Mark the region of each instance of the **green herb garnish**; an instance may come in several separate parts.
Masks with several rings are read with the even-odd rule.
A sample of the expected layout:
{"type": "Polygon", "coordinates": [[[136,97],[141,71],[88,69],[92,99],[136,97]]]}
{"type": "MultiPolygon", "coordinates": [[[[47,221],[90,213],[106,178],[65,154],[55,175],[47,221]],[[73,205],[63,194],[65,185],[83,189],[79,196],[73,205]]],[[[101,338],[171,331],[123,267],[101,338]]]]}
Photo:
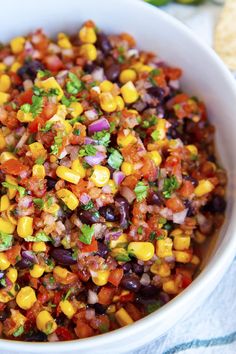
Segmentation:
{"type": "Polygon", "coordinates": [[[98,132],[97,132],[93,135],[93,139],[97,140],[99,144],[99,145],[103,145],[107,147],[109,145],[110,141],[110,133],[105,130],[102,131],[98,132]]]}
{"type": "Polygon", "coordinates": [[[22,197],[26,195],[26,189],[23,187],[12,184],[8,182],[2,182],[2,186],[9,189],[14,189],[18,191],[20,195],[20,197],[22,197]]]}
{"type": "Polygon", "coordinates": [[[175,176],[173,176],[165,178],[164,183],[163,190],[163,194],[166,199],[169,199],[174,191],[179,188],[179,184],[175,176]]]}
{"type": "Polygon", "coordinates": [[[22,105],[19,109],[25,113],[31,113],[33,117],[34,118],[39,115],[42,111],[43,107],[43,98],[39,96],[34,96],[36,95],[32,96],[32,103],[31,105],[27,103],[22,105]]]}
{"type": "Polygon", "coordinates": [[[114,149],[110,150],[112,151],[108,159],[108,161],[107,161],[110,166],[115,169],[119,169],[119,168],[121,165],[123,161],[123,157],[118,150],[114,149]]]}
{"type": "Polygon", "coordinates": [[[92,200],[91,200],[86,204],[82,204],[81,207],[83,210],[89,210],[93,208],[94,206],[94,204],[92,200]]]}
{"type": "Polygon", "coordinates": [[[82,235],[80,235],[79,240],[85,244],[91,244],[92,240],[92,237],[94,233],[94,227],[93,225],[91,226],[84,224],[83,224],[81,228],[82,235]]]}
{"type": "Polygon", "coordinates": [[[9,249],[10,248],[11,248],[13,241],[13,235],[8,234],[3,232],[0,232],[0,251],[4,251],[9,249]]]}
{"type": "Polygon", "coordinates": [[[143,231],[143,227],[141,226],[139,226],[137,230],[137,233],[140,235],[142,235],[143,231]]]}
{"type": "Polygon", "coordinates": [[[159,130],[155,130],[151,133],[151,137],[152,137],[154,141],[156,141],[160,140],[160,131],[159,130]]]}
{"type": "Polygon", "coordinates": [[[73,95],[75,95],[77,94],[83,89],[84,85],[82,81],[80,80],[79,79],[75,74],[70,72],[68,75],[68,76],[70,79],[70,80],[66,85],[67,92],[73,95]]]}
{"type": "Polygon", "coordinates": [[[148,186],[144,184],[144,183],[140,181],[141,182],[138,182],[134,190],[134,193],[135,191],[137,201],[140,202],[147,197],[148,187],[148,186]]]}
{"type": "Polygon", "coordinates": [[[13,335],[14,337],[18,337],[24,333],[24,328],[25,327],[22,326],[18,327],[16,331],[14,331],[13,335]]]}
{"type": "Polygon", "coordinates": [[[45,158],[43,157],[38,157],[35,161],[35,163],[39,165],[43,165],[44,161],[45,163],[45,158]]]}
{"type": "Polygon", "coordinates": [[[47,242],[51,241],[51,239],[45,232],[41,231],[37,232],[35,236],[29,236],[24,238],[25,241],[30,242],[47,242]]]}
{"type": "Polygon", "coordinates": [[[54,138],[54,143],[55,144],[51,145],[51,153],[55,155],[57,155],[59,153],[59,149],[62,145],[63,140],[62,135],[61,131],[60,133],[59,131],[56,136],[54,138]]]}
{"type": "Polygon", "coordinates": [[[33,201],[36,206],[41,210],[43,209],[44,205],[44,201],[40,198],[33,198],[33,201]]]}
{"type": "Polygon", "coordinates": [[[96,155],[97,150],[96,149],[93,145],[89,144],[88,145],[84,145],[83,148],[82,147],[79,151],[79,154],[81,157],[86,156],[92,156],[96,155]]]}
{"type": "Polygon", "coordinates": [[[149,314],[155,311],[161,307],[161,303],[159,302],[154,302],[156,303],[148,304],[147,307],[147,313],[149,314]]]}
{"type": "Polygon", "coordinates": [[[62,104],[66,106],[67,107],[69,107],[72,102],[77,102],[78,100],[76,97],[72,96],[69,97],[71,98],[67,98],[66,96],[63,96],[61,100],[62,104]]]}

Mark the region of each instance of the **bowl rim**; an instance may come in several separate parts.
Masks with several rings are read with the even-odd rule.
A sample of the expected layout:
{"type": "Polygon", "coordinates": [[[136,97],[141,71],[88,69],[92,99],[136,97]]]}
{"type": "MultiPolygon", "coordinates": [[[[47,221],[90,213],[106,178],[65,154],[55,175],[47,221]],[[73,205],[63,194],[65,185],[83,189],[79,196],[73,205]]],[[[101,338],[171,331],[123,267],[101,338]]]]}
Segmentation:
{"type": "MultiPolygon", "coordinates": [[[[150,327],[154,324],[157,317],[159,322],[167,317],[172,315],[174,310],[179,309],[185,304],[191,302],[191,298],[195,293],[195,297],[201,294],[207,283],[211,283],[211,279],[218,277],[218,281],[207,294],[211,292],[224,275],[231,263],[235,255],[236,245],[236,233],[230,238],[230,242],[224,237],[220,246],[209,262],[193,282],[183,292],[159,309],[151,314],[139,320],[128,326],[106,333],[100,335],[82,339],[78,339],[70,341],[50,342],[31,342],[3,339],[0,338],[1,350],[13,350],[17,352],[22,349],[27,354],[33,349],[34,353],[39,353],[43,350],[52,351],[56,351],[60,353],[71,350],[98,349],[99,347],[111,344],[116,341],[127,338],[135,332],[137,333],[142,332],[144,327],[150,327]],[[225,269],[222,272],[222,263],[225,269]]],[[[120,7],[128,2],[139,8],[140,11],[147,12],[157,17],[162,17],[166,23],[178,28],[179,32],[190,39],[208,55],[215,63],[220,71],[224,74],[225,80],[231,87],[236,99],[236,84],[233,76],[211,47],[205,43],[189,28],[177,19],[165,12],[142,0],[119,0],[120,7]]],[[[228,225],[229,222],[225,220],[223,234],[228,234],[233,225],[228,225]]],[[[236,211],[236,206],[234,201],[231,211],[230,220],[232,216],[236,211]]]]}

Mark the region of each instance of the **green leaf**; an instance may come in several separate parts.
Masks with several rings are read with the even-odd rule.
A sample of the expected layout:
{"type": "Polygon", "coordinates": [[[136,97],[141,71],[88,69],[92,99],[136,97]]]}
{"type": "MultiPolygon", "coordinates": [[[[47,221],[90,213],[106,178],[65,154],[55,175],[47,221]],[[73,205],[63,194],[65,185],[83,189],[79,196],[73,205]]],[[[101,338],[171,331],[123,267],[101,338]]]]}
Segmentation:
{"type": "Polygon", "coordinates": [[[120,254],[116,256],[115,255],[115,259],[118,261],[122,262],[126,262],[131,261],[131,259],[128,254],[120,254]]]}
{"type": "Polygon", "coordinates": [[[23,239],[26,241],[29,242],[47,242],[51,241],[51,239],[45,232],[41,231],[35,234],[37,235],[34,236],[29,236],[23,239]]]}
{"type": "Polygon", "coordinates": [[[99,145],[103,145],[107,147],[109,145],[110,141],[110,133],[105,130],[97,132],[93,135],[93,137],[92,138],[96,140],[97,140],[99,145]]]}
{"type": "Polygon", "coordinates": [[[41,79],[42,78],[43,78],[47,76],[51,76],[51,72],[48,70],[38,70],[37,74],[38,73],[41,79]]]}
{"type": "Polygon", "coordinates": [[[41,128],[40,131],[45,132],[46,132],[50,131],[52,127],[55,122],[48,122],[44,125],[45,126],[41,128]]]}
{"type": "Polygon", "coordinates": [[[94,227],[92,224],[91,228],[89,225],[83,224],[81,228],[82,235],[79,238],[79,240],[85,244],[91,244],[92,240],[92,237],[94,233],[94,227]]]}
{"type": "Polygon", "coordinates": [[[76,97],[72,96],[71,95],[68,99],[66,96],[63,96],[61,100],[62,104],[66,106],[67,107],[69,107],[72,102],[77,102],[78,100],[76,97]]]}
{"type": "Polygon", "coordinates": [[[151,137],[152,137],[154,141],[158,141],[160,138],[160,131],[159,130],[155,130],[151,133],[151,137]]]}
{"type": "Polygon", "coordinates": [[[79,93],[84,87],[84,85],[82,81],[73,73],[69,72],[68,76],[70,79],[70,80],[66,85],[67,92],[73,95],[75,95],[79,93]]]}
{"type": "Polygon", "coordinates": [[[32,96],[32,104],[30,110],[30,111],[32,114],[34,118],[39,115],[42,111],[43,105],[43,98],[41,97],[36,96],[32,96]]]}
{"type": "Polygon", "coordinates": [[[143,227],[141,226],[139,226],[137,230],[137,233],[140,235],[142,235],[143,231],[143,227]]]}
{"type": "Polygon", "coordinates": [[[63,299],[64,301],[68,299],[72,291],[72,289],[70,288],[65,295],[63,299]]]}
{"type": "Polygon", "coordinates": [[[148,187],[148,186],[144,184],[144,183],[140,181],[141,182],[138,182],[134,190],[134,191],[136,195],[137,201],[140,202],[147,197],[148,187]]]}
{"type": "Polygon", "coordinates": [[[149,239],[152,241],[154,241],[157,235],[156,232],[152,231],[149,236],[149,239]]]}
{"type": "Polygon", "coordinates": [[[39,165],[43,165],[44,161],[45,163],[45,158],[43,157],[38,157],[35,161],[35,163],[39,165]]]}
{"type": "Polygon", "coordinates": [[[80,129],[74,129],[73,131],[73,135],[80,136],[80,129]]]}
{"type": "Polygon", "coordinates": [[[108,163],[111,167],[115,169],[119,169],[119,168],[121,165],[123,161],[123,157],[118,150],[114,149],[112,149],[112,152],[109,157],[107,163],[108,161],[108,163]]]}
{"type": "Polygon", "coordinates": [[[7,287],[6,279],[4,278],[3,277],[0,281],[0,283],[3,287],[7,287]]]}
{"type": "Polygon", "coordinates": [[[13,334],[14,337],[17,337],[23,334],[24,332],[24,326],[21,326],[17,328],[17,329],[13,334]]]}
{"type": "Polygon", "coordinates": [[[93,208],[94,206],[93,201],[91,200],[86,204],[81,205],[81,208],[84,210],[89,210],[93,208]]]}
{"type": "Polygon", "coordinates": [[[3,232],[0,232],[0,251],[2,251],[10,249],[12,245],[13,241],[13,235],[8,234],[3,232]]]}
{"type": "Polygon", "coordinates": [[[55,144],[51,145],[51,154],[57,155],[59,153],[59,149],[62,145],[63,140],[62,135],[62,133],[60,132],[58,132],[56,136],[54,138],[54,143],[55,144]]]}
{"type": "Polygon", "coordinates": [[[20,197],[22,197],[26,195],[26,189],[23,187],[12,184],[8,182],[2,182],[2,186],[9,189],[14,189],[18,191],[20,195],[20,197]]]}
{"type": "Polygon", "coordinates": [[[44,202],[41,198],[33,198],[33,200],[34,204],[41,210],[42,208],[43,210],[44,202]]]}
{"type": "Polygon", "coordinates": [[[175,190],[179,188],[179,184],[175,176],[173,176],[165,178],[163,187],[163,191],[162,191],[165,198],[168,199],[172,196],[171,195],[175,190]]]}
{"type": "Polygon", "coordinates": [[[101,333],[105,333],[109,331],[109,327],[108,324],[104,323],[103,323],[98,327],[101,333]]]}
{"type": "Polygon", "coordinates": [[[84,145],[83,148],[82,147],[79,151],[79,154],[81,157],[86,156],[92,156],[96,155],[97,150],[96,149],[93,145],[89,144],[88,145],[84,145]]]}
{"type": "Polygon", "coordinates": [[[28,103],[23,104],[20,108],[22,112],[23,111],[25,113],[30,113],[31,107],[32,106],[28,103]]]}

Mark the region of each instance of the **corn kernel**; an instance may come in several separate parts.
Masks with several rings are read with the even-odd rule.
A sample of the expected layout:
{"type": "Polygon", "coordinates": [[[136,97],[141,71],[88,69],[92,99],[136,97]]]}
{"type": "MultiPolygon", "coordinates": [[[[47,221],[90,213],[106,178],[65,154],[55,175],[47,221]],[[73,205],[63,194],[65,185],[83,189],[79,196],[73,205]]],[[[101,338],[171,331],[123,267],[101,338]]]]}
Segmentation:
{"type": "Polygon", "coordinates": [[[170,234],[170,236],[174,236],[172,237],[178,236],[182,236],[183,235],[183,231],[179,228],[172,230],[170,234]]]}
{"type": "Polygon", "coordinates": [[[18,236],[24,238],[33,234],[33,218],[28,216],[23,216],[18,219],[17,230],[18,236]]]}
{"type": "Polygon", "coordinates": [[[123,162],[121,166],[121,171],[126,175],[124,176],[128,176],[131,175],[134,171],[133,165],[131,163],[127,162],[123,162]]]}
{"type": "Polygon", "coordinates": [[[121,93],[123,98],[125,102],[125,103],[129,104],[133,103],[138,100],[139,95],[132,81],[129,81],[121,87],[121,93]]]}
{"type": "Polygon", "coordinates": [[[137,258],[142,261],[147,261],[151,259],[154,255],[155,250],[153,244],[150,242],[130,242],[128,246],[128,252],[131,253],[137,258]]]}
{"type": "Polygon", "coordinates": [[[39,165],[37,164],[33,166],[32,169],[32,175],[35,177],[39,178],[44,179],[45,175],[45,167],[43,165],[39,165]]]}
{"type": "Polygon", "coordinates": [[[58,91],[58,95],[56,96],[58,101],[60,101],[64,94],[64,93],[61,87],[54,77],[51,77],[47,79],[42,81],[38,81],[36,84],[36,86],[43,89],[47,92],[51,90],[52,89],[56,89],[58,91]]]}
{"type": "Polygon", "coordinates": [[[0,252],[0,269],[1,271],[5,270],[10,266],[10,262],[8,260],[6,255],[4,254],[6,253],[0,252]]]}
{"type": "Polygon", "coordinates": [[[11,51],[15,54],[17,54],[23,51],[25,42],[26,41],[24,37],[18,37],[14,38],[10,41],[11,51]]]}
{"type": "Polygon", "coordinates": [[[78,183],[80,179],[80,175],[76,172],[69,168],[64,166],[59,166],[58,168],[57,166],[56,172],[57,176],[62,179],[69,182],[74,184],[78,184],[78,183]]]}
{"type": "Polygon", "coordinates": [[[175,250],[182,251],[188,249],[190,246],[190,241],[191,241],[190,237],[186,236],[175,236],[174,239],[174,246],[175,250]]]}
{"type": "Polygon", "coordinates": [[[46,202],[43,207],[43,210],[46,212],[56,216],[57,215],[59,210],[60,210],[60,206],[56,203],[52,204],[53,205],[48,206],[46,202]]]}
{"type": "Polygon", "coordinates": [[[29,148],[30,150],[33,158],[36,159],[40,157],[45,157],[45,159],[47,155],[47,151],[46,150],[41,143],[37,142],[35,142],[31,144],[30,143],[29,148]]]}
{"type": "Polygon", "coordinates": [[[194,157],[198,155],[198,150],[196,146],[194,145],[188,145],[186,146],[187,150],[192,154],[190,155],[194,157]]]}
{"type": "Polygon", "coordinates": [[[64,49],[68,49],[72,48],[72,46],[69,40],[68,36],[63,33],[59,33],[58,36],[58,43],[59,47],[60,47],[64,49]]]}
{"type": "Polygon", "coordinates": [[[42,241],[38,242],[34,242],[32,247],[33,251],[37,253],[41,252],[45,252],[47,248],[46,243],[42,241]]]}
{"type": "Polygon", "coordinates": [[[9,207],[10,206],[10,202],[8,197],[7,195],[3,195],[0,200],[0,212],[6,211],[9,207]]]}
{"type": "Polygon", "coordinates": [[[155,141],[160,141],[164,139],[165,139],[166,135],[166,120],[162,118],[163,119],[158,119],[155,130],[153,131],[151,135],[155,141]]]}
{"type": "Polygon", "coordinates": [[[158,275],[162,277],[168,277],[171,273],[170,266],[166,263],[159,264],[155,263],[151,266],[150,271],[153,273],[158,275]]]}
{"type": "MultiPolygon", "coordinates": [[[[17,190],[13,188],[8,188],[7,193],[7,195],[10,200],[14,198],[17,192],[17,190]]],[[[6,175],[6,182],[10,183],[12,185],[16,185],[16,186],[18,185],[16,180],[13,176],[9,175],[6,175]]],[[[1,156],[0,159],[0,161],[2,164],[1,160],[1,156]]],[[[1,155],[2,157],[2,154],[1,155]]]]}
{"type": "Polygon", "coordinates": [[[80,29],[79,34],[79,39],[84,43],[91,43],[91,44],[95,43],[97,39],[96,33],[94,29],[94,28],[88,26],[84,26],[80,29]]]}
{"type": "Polygon", "coordinates": [[[70,210],[72,210],[76,209],[79,203],[79,201],[77,197],[72,192],[67,189],[61,189],[57,191],[57,197],[63,201],[70,210]]]}
{"type": "Polygon", "coordinates": [[[15,298],[16,292],[15,288],[15,284],[13,284],[13,285],[9,290],[7,294],[5,290],[4,292],[4,289],[0,290],[0,302],[2,303],[6,303],[13,300],[15,298]]]}
{"type": "Polygon", "coordinates": [[[75,118],[79,116],[80,116],[83,111],[83,107],[82,107],[81,103],[77,102],[72,102],[69,107],[70,111],[72,117],[75,118]]]}
{"type": "Polygon", "coordinates": [[[129,145],[136,143],[137,139],[134,135],[131,134],[131,133],[125,136],[123,133],[119,133],[118,135],[117,142],[119,146],[123,147],[127,147],[129,145]]]}
{"type": "Polygon", "coordinates": [[[95,165],[94,168],[93,172],[90,178],[93,183],[98,187],[102,187],[107,184],[110,178],[110,172],[108,168],[103,166],[97,165],[95,165]]]}
{"type": "Polygon", "coordinates": [[[0,232],[7,233],[7,234],[11,234],[13,233],[15,229],[15,225],[8,221],[9,220],[3,219],[1,216],[0,218],[0,232]]]}
{"type": "Polygon", "coordinates": [[[206,179],[201,179],[203,180],[200,180],[198,185],[195,189],[194,192],[197,197],[200,197],[206,194],[211,192],[215,187],[214,186],[210,181],[206,179]]]}
{"type": "Polygon", "coordinates": [[[161,164],[162,160],[162,158],[158,151],[150,151],[152,152],[148,152],[147,154],[157,167],[158,166],[161,164]]]}
{"type": "Polygon", "coordinates": [[[88,60],[88,61],[92,61],[96,60],[97,56],[97,51],[96,47],[92,44],[83,44],[80,48],[80,54],[88,60]]]}
{"type": "Polygon", "coordinates": [[[0,92],[0,105],[2,105],[7,102],[9,101],[10,97],[10,95],[8,93],[0,92]]]}
{"type": "Polygon", "coordinates": [[[25,310],[27,310],[31,308],[36,301],[37,300],[34,289],[28,286],[21,288],[16,297],[16,302],[19,307],[25,310]]]}
{"type": "Polygon", "coordinates": [[[192,255],[190,253],[183,251],[173,251],[173,255],[175,256],[175,260],[178,262],[183,263],[189,263],[191,261],[192,255]]]}
{"type": "Polygon", "coordinates": [[[116,306],[113,304],[109,306],[108,307],[106,311],[107,314],[113,314],[116,310],[116,306]]]}
{"type": "Polygon", "coordinates": [[[109,246],[111,249],[117,247],[124,247],[128,242],[127,234],[122,234],[122,235],[117,238],[118,239],[112,240],[110,241],[109,246]]]}
{"type": "Polygon", "coordinates": [[[16,206],[14,204],[12,205],[7,209],[6,214],[8,221],[14,225],[17,225],[17,220],[13,215],[14,209],[15,211],[16,206]]]}
{"type": "Polygon", "coordinates": [[[28,112],[28,113],[21,111],[23,110],[18,110],[17,114],[17,118],[20,122],[25,123],[31,122],[35,119],[34,118],[31,112],[28,112]]]}
{"type": "Polygon", "coordinates": [[[11,65],[10,70],[10,71],[15,73],[21,68],[22,64],[19,63],[19,62],[15,62],[11,65]]]}
{"type": "Polygon", "coordinates": [[[196,266],[200,264],[200,258],[198,256],[194,255],[193,256],[191,260],[191,264],[196,265],[196,266]]]}
{"type": "Polygon", "coordinates": [[[62,312],[70,319],[73,317],[76,312],[76,311],[72,304],[67,300],[62,300],[64,301],[60,301],[59,305],[60,307],[62,312]]]}
{"type": "Polygon", "coordinates": [[[101,92],[108,92],[112,91],[113,87],[114,86],[112,82],[108,80],[104,80],[103,83],[102,81],[100,85],[99,85],[101,92]]]}
{"type": "Polygon", "coordinates": [[[59,266],[56,266],[53,270],[53,274],[59,277],[59,278],[66,279],[67,275],[68,277],[69,271],[65,268],[63,268],[59,266]]]}
{"type": "Polygon", "coordinates": [[[4,136],[1,130],[0,132],[0,150],[4,149],[6,146],[6,141],[4,136]]]}
{"type": "Polygon", "coordinates": [[[96,275],[92,276],[92,281],[98,286],[105,286],[103,285],[107,284],[110,273],[109,270],[100,270],[96,272],[96,275]]]}
{"type": "Polygon", "coordinates": [[[0,72],[2,72],[6,71],[7,67],[6,64],[5,64],[1,62],[0,63],[0,72]]]}
{"type": "Polygon", "coordinates": [[[132,82],[136,80],[137,76],[136,72],[132,69],[124,69],[126,70],[122,70],[119,77],[120,82],[123,84],[128,83],[126,82],[130,81],[132,82]]]}
{"type": "Polygon", "coordinates": [[[6,92],[10,89],[11,83],[10,77],[8,75],[4,74],[0,76],[0,91],[2,92],[6,92]]]}
{"type": "Polygon", "coordinates": [[[115,111],[117,107],[117,104],[115,98],[110,92],[104,92],[99,95],[99,96],[101,108],[106,112],[110,113],[115,111]]]}
{"type": "MultiPolygon", "coordinates": [[[[12,320],[14,324],[13,327],[12,326],[9,332],[7,333],[12,334],[20,327],[24,325],[27,319],[24,315],[21,314],[19,310],[17,310],[11,309],[11,320],[12,320]]],[[[12,290],[9,291],[12,292],[12,290]]]]}
{"type": "Polygon", "coordinates": [[[51,334],[52,333],[57,329],[57,325],[55,321],[49,312],[45,310],[44,310],[40,312],[39,313],[36,318],[36,323],[38,330],[43,332],[47,335],[51,334]]]}
{"type": "Polygon", "coordinates": [[[169,238],[165,238],[167,239],[163,239],[157,240],[156,245],[156,252],[157,256],[162,258],[170,256],[172,256],[172,249],[173,243],[171,239],[169,238]]]}
{"type": "Polygon", "coordinates": [[[17,161],[17,159],[14,154],[13,154],[9,152],[5,151],[6,152],[2,152],[0,156],[0,162],[1,164],[11,159],[16,159],[17,161]]]}
{"type": "Polygon", "coordinates": [[[177,294],[179,293],[179,289],[177,285],[174,280],[169,280],[163,283],[163,291],[167,293],[168,294],[177,294]]]}
{"type": "Polygon", "coordinates": [[[7,272],[6,275],[9,280],[13,283],[15,283],[17,279],[18,275],[18,273],[17,269],[10,267],[7,272]]]}
{"type": "Polygon", "coordinates": [[[118,189],[114,181],[115,180],[109,179],[108,184],[111,190],[111,193],[114,194],[118,191],[118,189]]]}
{"type": "Polygon", "coordinates": [[[122,327],[130,324],[133,323],[133,320],[128,313],[124,308],[120,308],[115,314],[115,317],[120,326],[122,327]]]}
{"type": "Polygon", "coordinates": [[[115,99],[117,107],[118,112],[119,111],[122,111],[124,109],[125,105],[123,98],[120,96],[116,96],[115,99]]]}
{"type": "Polygon", "coordinates": [[[30,273],[31,277],[36,278],[40,278],[43,274],[45,270],[46,269],[42,266],[38,264],[34,264],[32,270],[31,268],[30,273]]]}

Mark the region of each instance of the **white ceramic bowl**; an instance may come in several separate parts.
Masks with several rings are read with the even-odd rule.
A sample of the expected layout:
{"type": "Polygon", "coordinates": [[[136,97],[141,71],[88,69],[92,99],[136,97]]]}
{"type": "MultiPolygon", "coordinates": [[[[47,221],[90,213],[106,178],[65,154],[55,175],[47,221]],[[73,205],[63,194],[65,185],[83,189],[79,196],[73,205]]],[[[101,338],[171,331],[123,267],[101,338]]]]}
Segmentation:
{"type": "Polygon", "coordinates": [[[236,248],[235,175],[236,160],[235,156],[236,146],[235,111],[236,95],[236,86],[231,75],[211,49],[207,47],[183,25],[166,14],[140,1],[134,0],[65,0],[42,0],[38,1],[26,0],[17,1],[13,0],[8,0],[1,3],[0,22],[0,41],[5,41],[14,36],[25,34],[36,28],[42,27],[52,36],[58,31],[75,32],[85,19],[93,19],[97,25],[109,33],[128,32],[134,35],[140,48],[154,51],[172,65],[181,67],[184,72],[182,83],[184,88],[193,94],[202,98],[206,103],[211,121],[215,124],[217,131],[217,146],[224,166],[227,170],[229,179],[228,188],[228,204],[226,221],[204,269],[194,282],[180,295],[156,312],[141,320],[127,327],[105,334],[91,338],[69,342],[45,343],[28,343],[4,340],[0,340],[1,353],[7,354],[14,353],[41,353],[58,354],[64,352],[69,354],[82,353],[118,353],[127,352],[160,336],[187,314],[188,315],[201,304],[215,287],[227,269],[234,256],[236,248]]]}

